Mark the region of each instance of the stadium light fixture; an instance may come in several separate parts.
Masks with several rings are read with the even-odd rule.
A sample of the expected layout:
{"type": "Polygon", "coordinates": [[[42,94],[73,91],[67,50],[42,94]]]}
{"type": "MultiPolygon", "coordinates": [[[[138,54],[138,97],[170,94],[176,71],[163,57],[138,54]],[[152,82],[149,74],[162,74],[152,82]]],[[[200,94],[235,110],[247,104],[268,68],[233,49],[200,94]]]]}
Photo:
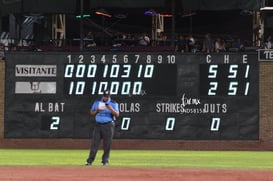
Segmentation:
{"type": "Polygon", "coordinates": [[[104,9],[100,9],[95,12],[98,16],[99,15],[108,17],[112,17],[113,16],[104,9]]]}
{"type": "Polygon", "coordinates": [[[159,14],[155,12],[155,11],[151,9],[151,10],[146,11],[145,10],[144,15],[154,16],[158,16],[159,14]]]}
{"type": "Polygon", "coordinates": [[[268,10],[273,10],[273,7],[264,7],[260,8],[261,11],[268,10]]]}
{"type": "Polygon", "coordinates": [[[83,18],[87,18],[92,16],[89,14],[83,14],[82,16],[80,15],[76,15],[77,20],[78,19],[83,18]]]}
{"type": "Polygon", "coordinates": [[[159,14],[163,17],[167,17],[166,18],[172,17],[172,14],[166,13],[162,14],[159,14]]]}

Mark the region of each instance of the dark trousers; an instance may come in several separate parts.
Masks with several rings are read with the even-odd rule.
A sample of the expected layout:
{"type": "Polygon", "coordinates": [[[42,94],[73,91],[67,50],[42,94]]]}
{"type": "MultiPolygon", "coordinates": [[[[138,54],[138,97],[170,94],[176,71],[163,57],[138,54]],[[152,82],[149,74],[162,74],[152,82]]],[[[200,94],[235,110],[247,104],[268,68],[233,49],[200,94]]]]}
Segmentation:
{"type": "Polygon", "coordinates": [[[91,144],[89,156],[87,160],[87,162],[92,163],[95,159],[100,143],[101,140],[103,140],[103,148],[104,152],[102,156],[102,163],[108,163],[109,161],[110,151],[112,143],[113,136],[114,134],[115,122],[113,121],[111,122],[106,124],[102,124],[96,123],[93,132],[92,142],[91,144]]]}

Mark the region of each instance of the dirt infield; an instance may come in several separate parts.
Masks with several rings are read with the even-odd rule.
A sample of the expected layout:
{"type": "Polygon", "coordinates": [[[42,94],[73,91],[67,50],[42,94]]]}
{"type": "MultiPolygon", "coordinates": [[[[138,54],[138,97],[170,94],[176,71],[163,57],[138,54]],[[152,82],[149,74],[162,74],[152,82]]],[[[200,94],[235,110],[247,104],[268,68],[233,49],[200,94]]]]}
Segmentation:
{"type": "Polygon", "coordinates": [[[273,171],[269,170],[259,170],[261,171],[253,170],[239,170],[205,169],[180,169],[158,168],[135,168],[91,167],[34,167],[30,166],[26,167],[19,166],[17,167],[0,167],[0,180],[3,181],[68,181],[96,180],[95,181],[146,181],[172,181],[170,180],[179,181],[200,181],[198,180],[207,181],[246,181],[268,181],[272,180],[273,176],[273,171]]]}

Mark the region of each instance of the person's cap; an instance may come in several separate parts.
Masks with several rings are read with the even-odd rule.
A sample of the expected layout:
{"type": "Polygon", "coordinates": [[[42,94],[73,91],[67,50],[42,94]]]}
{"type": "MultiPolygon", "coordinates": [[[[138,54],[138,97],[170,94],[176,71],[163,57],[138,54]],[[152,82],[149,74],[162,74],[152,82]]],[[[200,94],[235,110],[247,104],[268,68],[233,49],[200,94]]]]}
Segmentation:
{"type": "Polygon", "coordinates": [[[105,97],[109,97],[110,95],[110,91],[108,90],[104,90],[103,93],[104,98],[105,97]]]}

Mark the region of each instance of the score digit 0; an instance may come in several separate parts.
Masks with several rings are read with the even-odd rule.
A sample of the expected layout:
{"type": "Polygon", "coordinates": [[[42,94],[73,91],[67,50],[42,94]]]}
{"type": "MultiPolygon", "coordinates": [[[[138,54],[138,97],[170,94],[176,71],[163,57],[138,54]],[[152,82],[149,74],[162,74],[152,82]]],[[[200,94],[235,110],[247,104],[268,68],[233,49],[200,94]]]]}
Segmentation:
{"type": "Polygon", "coordinates": [[[173,117],[168,117],[166,121],[165,130],[168,131],[173,131],[174,130],[175,122],[175,118],[173,117]]]}
{"type": "Polygon", "coordinates": [[[216,117],[212,118],[211,124],[210,131],[219,131],[220,123],[221,119],[218,117],[214,118],[216,117]]]}

